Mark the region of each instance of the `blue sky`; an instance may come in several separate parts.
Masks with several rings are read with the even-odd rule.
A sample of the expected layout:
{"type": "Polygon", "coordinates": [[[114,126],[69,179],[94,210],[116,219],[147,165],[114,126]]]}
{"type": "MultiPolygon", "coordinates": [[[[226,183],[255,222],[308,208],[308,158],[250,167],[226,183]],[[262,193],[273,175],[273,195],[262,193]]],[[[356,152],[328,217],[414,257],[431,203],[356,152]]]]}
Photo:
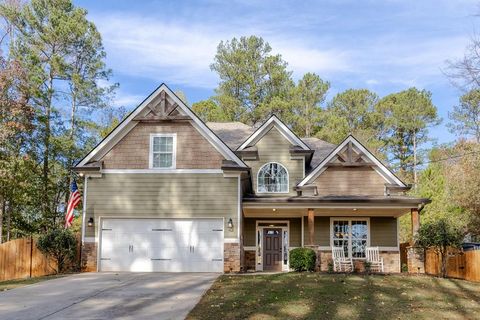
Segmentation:
{"type": "Polygon", "coordinates": [[[452,141],[455,137],[445,127],[449,111],[458,101],[459,91],[451,86],[442,71],[446,60],[460,58],[474,33],[479,18],[474,15],[480,11],[479,2],[470,0],[400,1],[350,1],[342,0],[320,1],[222,1],[218,0],[200,1],[95,1],[83,0],[74,2],[89,11],[89,19],[95,22],[102,35],[107,54],[107,63],[114,73],[113,81],[121,83],[114,103],[131,110],[163,81],[175,90],[183,90],[190,103],[204,99],[212,95],[218,81],[216,75],[209,70],[219,41],[251,34],[261,36],[270,43],[275,53],[281,53],[297,80],[306,72],[315,72],[332,84],[329,97],[348,88],[367,88],[382,96],[414,86],[431,91],[440,115],[444,120],[442,125],[431,129],[431,135],[441,143],[452,141]]]}

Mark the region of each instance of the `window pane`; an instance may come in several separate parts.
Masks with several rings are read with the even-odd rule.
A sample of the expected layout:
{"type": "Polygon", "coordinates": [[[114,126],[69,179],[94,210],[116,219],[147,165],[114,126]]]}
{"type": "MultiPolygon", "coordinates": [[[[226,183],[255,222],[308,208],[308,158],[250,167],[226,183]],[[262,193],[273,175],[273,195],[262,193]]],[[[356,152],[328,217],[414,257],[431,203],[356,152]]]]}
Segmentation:
{"type": "Polygon", "coordinates": [[[258,192],[269,192],[273,193],[278,192],[288,192],[288,174],[285,168],[281,165],[277,163],[270,163],[265,165],[260,169],[257,182],[258,184],[258,192]]]}
{"type": "Polygon", "coordinates": [[[154,137],[153,140],[153,152],[173,152],[173,137],[154,137]]]}
{"type": "Polygon", "coordinates": [[[153,167],[156,168],[160,167],[160,154],[158,153],[154,153],[153,156],[153,167]]]}
{"type": "Polygon", "coordinates": [[[172,154],[160,154],[160,167],[165,167],[167,168],[172,166],[172,154]]]}
{"type": "Polygon", "coordinates": [[[367,221],[357,221],[353,220],[352,223],[352,257],[357,258],[365,258],[365,250],[367,243],[368,229],[367,225],[367,221]]]}
{"type": "Polygon", "coordinates": [[[337,221],[333,221],[333,240],[334,246],[341,247],[345,248],[344,249],[345,257],[349,257],[349,252],[348,247],[350,234],[349,227],[349,221],[347,220],[335,220],[337,221]]]}

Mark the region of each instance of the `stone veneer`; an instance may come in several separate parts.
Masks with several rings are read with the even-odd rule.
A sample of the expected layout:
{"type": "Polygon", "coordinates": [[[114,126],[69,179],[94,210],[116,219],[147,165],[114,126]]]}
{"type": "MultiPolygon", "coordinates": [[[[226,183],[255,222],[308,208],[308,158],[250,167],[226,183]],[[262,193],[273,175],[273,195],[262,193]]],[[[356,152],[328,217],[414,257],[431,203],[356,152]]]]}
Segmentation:
{"type": "Polygon", "coordinates": [[[253,250],[247,250],[249,251],[244,251],[244,264],[245,270],[243,271],[254,271],[256,270],[255,257],[256,259],[255,254],[256,252],[253,250]]]}
{"type": "Polygon", "coordinates": [[[82,247],[81,256],[81,271],[84,272],[96,272],[97,270],[97,243],[84,243],[82,247]]]}
{"type": "Polygon", "coordinates": [[[407,247],[407,254],[408,272],[411,273],[416,273],[421,274],[425,273],[425,256],[424,249],[422,248],[416,247],[410,246],[412,247],[407,247]]]}
{"type": "Polygon", "coordinates": [[[224,272],[228,273],[229,272],[240,272],[241,270],[241,261],[240,244],[236,243],[225,243],[224,246],[224,272]]]}
{"type": "MultiPolygon", "coordinates": [[[[400,253],[396,251],[380,251],[380,255],[384,261],[384,273],[400,273],[400,253]]],[[[328,264],[332,262],[332,255],[330,251],[317,251],[317,270],[324,272],[328,271],[328,264]]],[[[364,260],[354,260],[354,268],[356,272],[365,272],[364,264],[364,260]]]]}

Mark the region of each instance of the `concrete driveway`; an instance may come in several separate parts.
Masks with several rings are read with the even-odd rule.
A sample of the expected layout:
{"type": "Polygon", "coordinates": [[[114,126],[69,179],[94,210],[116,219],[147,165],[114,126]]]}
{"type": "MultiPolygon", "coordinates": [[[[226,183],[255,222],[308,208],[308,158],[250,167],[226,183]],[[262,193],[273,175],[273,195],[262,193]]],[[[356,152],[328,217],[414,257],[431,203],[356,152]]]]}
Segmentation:
{"type": "Polygon", "coordinates": [[[188,313],[197,303],[203,294],[220,274],[208,273],[83,273],[62,278],[50,280],[0,293],[0,320],[13,319],[117,319],[184,319],[188,313]]]}

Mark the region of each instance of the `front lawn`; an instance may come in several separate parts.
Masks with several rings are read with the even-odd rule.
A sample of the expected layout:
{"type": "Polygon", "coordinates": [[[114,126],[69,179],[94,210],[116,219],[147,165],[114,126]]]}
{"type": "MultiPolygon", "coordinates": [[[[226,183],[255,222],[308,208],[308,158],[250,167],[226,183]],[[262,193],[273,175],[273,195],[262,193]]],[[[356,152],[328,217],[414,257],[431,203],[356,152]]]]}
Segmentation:
{"type": "Polygon", "coordinates": [[[20,279],[4,281],[0,281],[0,291],[4,291],[24,286],[32,284],[39,282],[53,279],[65,276],[63,275],[51,275],[49,276],[36,277],[34,278],[20,279]]]}
{"type": "Polygon", "coordinates": [[[286,273],[270,275],[224,275],[219,278],[190,313],[186,319],[362,319],[480,319],[480,284],[467,281],[420,276],[397,275],[383,276],[350,275],[311,273],[286,273]]]}

